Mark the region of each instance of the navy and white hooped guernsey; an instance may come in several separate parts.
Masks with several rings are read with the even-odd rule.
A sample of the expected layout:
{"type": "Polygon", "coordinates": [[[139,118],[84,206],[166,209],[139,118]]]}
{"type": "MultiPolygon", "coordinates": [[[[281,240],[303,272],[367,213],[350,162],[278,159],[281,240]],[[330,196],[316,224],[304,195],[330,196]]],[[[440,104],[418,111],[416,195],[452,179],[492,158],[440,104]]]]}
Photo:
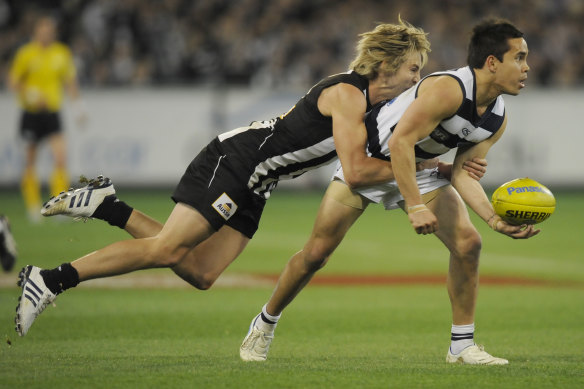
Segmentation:
{"type": "MultiPolygon", "coordinates": [[[[501,127],[504,121],[505,111],[503,99],[500,95],[486,110],[482,116],[477,115],[475,93],[476,85],[474,72],[467,66],[456,70],[433,73],[424,78],[447,75],[457,80],[463,92],[464,99],[454,115],[440,122],[438,126],[426,137],[418,141],[415,146],[415,154],[417,162],[440,156],[456,147],[478,143],[494,135],[501,127]]],[[[410,104],[415,100],[421,81],[394,99],[390,101],[376,105],[367,115],[365,120],[368,136],[367,155],[385,160],[391,160],[388,143],[397,124],[410,104]]],[[[356,189],[358,193],[375,203],[382,203],[386,209],[394,209],[399,207],[399,201],[403,200],[396,180],[380,184],[356,189]]],[[[449,184],[448,180],[437,174],[437,169],[426,169],[416,173],[416,180],[421,194],[427,193],[449,184]]],[[[344,181],[344,172],[339,161],[333,177],[344,181]]]]}
{"type": "Polygon", "coordinates": [[[434,73],[427,76],[411,88],[392,100],[374,107],[366,118],[366,124],[368,135],[368,155],[387,160],[391,159],[388,142],[397,124],[410,104],[417,98],[419,86],[426,78],[447,75],[456,79],[459,83],[464,95],[464,99],[456,113],[451,117],[441,121],[431,134],[417,142],[415,146],[416,161],[418,162],[440,156],[454,148],[470,144],[476,144],[494,135],[502,126],[505,114],[504,102],[502,96],[498,96],[480,117],[477,113],[475,96],[476,90],[476,81],[474,73],[468,66],[454,70],[434,73]]]}

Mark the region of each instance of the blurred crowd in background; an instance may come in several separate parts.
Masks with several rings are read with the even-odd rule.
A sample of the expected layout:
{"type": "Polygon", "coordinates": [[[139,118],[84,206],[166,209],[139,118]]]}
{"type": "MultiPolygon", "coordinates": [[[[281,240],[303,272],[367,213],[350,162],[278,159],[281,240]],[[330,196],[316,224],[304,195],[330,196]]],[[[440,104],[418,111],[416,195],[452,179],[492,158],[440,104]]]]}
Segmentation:
{"type": "MultiPolygon", "coordinates": [[[[59,39],[70,45],[74,55],[81,85],[90,87],[221,83],[268,87],[291,86],[308,86],[326,75],[345,71],[354,55],[359,33],[373,29],[377,22],[397,22],[398,14],[405,20],[424,29],[429,35],[433,50],[423,74],[466,65],[466,46],[470,30],[477,21],[488,16],[502,16],[512,21],[525,33],[530,51],[528,59],[531,69],[529,82],[533,85],[571,88],[584,86],[584,0],[359,0],[25,0],[0,0],[0,72],[4,77],[17,47],[29,40],[33,22],[39,13],[49,13],[57,18],[60,28],[59,39]]],[[[5,76],[0,84],[5,88],[5,76]]]]}

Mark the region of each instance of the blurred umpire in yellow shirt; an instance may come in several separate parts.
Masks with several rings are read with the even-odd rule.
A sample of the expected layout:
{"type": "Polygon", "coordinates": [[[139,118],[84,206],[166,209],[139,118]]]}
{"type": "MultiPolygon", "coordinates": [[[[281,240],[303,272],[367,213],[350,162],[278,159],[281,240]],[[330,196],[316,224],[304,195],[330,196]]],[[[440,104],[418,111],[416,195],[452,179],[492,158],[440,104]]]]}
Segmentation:
{"type": "Polygon", "coordinates": [[[41,203],[40,182],[35,169],[38,145],[43,141],[48,140],[54,160],[54,169],[49,180],[50,193],[54,196],[69,188],[69,180],[66,168],[66,145],[62,130],[60,111],[62,104],[64,89],[74,103],[78,121],[83,122],[86,117],[79,95],[79,90],[72,55],[68,47],[62,43],[56,41],[57,26],[55,20],[43,15],[35,24],[32,40],[20,48],[17,52],[10,70],[8,84],[16,94],[22,110],[20,125],[20,133],[26,142],[26,161],[21,183],[22,192],[29,216],[34,221],[39,219],[41,203]]]}

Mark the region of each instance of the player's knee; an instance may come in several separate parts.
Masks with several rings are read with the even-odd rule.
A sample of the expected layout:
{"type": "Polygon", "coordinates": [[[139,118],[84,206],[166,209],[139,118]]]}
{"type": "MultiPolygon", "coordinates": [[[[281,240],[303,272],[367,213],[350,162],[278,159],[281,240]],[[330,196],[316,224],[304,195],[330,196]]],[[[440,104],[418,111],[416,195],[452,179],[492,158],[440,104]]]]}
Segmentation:
{"type": "Polygon", "coordinates": [[[458,239],[455,250],[455,255],[463,259],[468,262],[474,262],[478,263],[482,246],[482,240],[480,234],[473,228],[465,232],[460,239],[458,239]]]}
{"type": "Polygon", "coordinates": [[[214,283],[217,280],[218,276],[217,274],[209,273],[203,273],[195,266],[185,266],[184,261],[182,261],[179,265],[172,268],[173,271],[182,279],[188,283],[192,286],[199,290],[208,290],[214,283]]]}
{"type": "Polygon", "coordinates": [[[317,259],[306,262],[308,269],[312,271],[317,271],[324,267],[328,261],[329,257],[320,257],[317,259]]]}
{"type": "Polygon", "coordinates": [[[304,258],[304,263],[307,269],[313,271],[319,270],[321,268],[327,263],[329,257],[335,249],[332,248],[322,242],[316,242],[306,246],[304,250],[305,253],[304,258]]]}
{"type": "Polygon", "coordinates": [[[211,274],[199,274],[194,277],[191,283],[196,289],[201,290],[207,290],[211,288],[215,281],[216,281],[217,277],[211,274]]]}
{"type": "Polygon", "coordinates": [[[188,251],[188,248],[178,247],[155,239],[151,245],[147,255],[150,263],[154,267],[173,267],[177,265],[188,251]]]}

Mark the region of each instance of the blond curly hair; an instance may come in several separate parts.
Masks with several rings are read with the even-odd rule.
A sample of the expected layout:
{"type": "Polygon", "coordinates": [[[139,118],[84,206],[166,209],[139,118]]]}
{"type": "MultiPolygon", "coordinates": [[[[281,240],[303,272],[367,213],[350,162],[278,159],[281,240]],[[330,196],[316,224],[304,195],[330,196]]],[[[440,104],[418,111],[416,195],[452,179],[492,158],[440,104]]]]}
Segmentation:
{"type": "Polygon", "coordinates": [[[423,30],[412,25],[404,21],[399,16],[399,24],[379,24],[375,29],[358,35],[361,37],[357,45],[357,55],[350,65],[350,69],[371,80],[376,78],[381,70],[391,73],[395,73],[404,62],[408,54],[415,53],[420,53],[423,67],[427,61],[427,56],[430,51],[430,43],[427,38],[427,34],[423,30]],[[384,60],[386,64],[384,69],[379,68],[384,60]]]}

